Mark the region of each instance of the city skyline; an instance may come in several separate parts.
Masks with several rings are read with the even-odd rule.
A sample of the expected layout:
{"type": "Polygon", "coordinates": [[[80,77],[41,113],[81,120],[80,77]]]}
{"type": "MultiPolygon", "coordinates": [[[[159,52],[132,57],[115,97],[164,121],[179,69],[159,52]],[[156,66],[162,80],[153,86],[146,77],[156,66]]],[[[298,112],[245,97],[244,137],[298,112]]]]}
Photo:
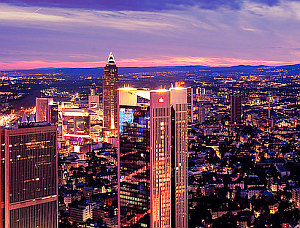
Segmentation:
{"type": "MultiPolygon", "coordinates": [[[[0,179],[7,182],[7,165],[16,166],[26,174],[26,167],[21,165],[23,161],[32,161],[35,148],[42,152],[49,149],[48,143],[57,145],[57,171],[58,203],[51,202],[52,212],[57,204],[58,212],[46,217],[50,227],[57,227],[55,223],[57,217],[59,228],[96,227],[196,227],[233,227],[270,226],[293,227],[299,223],[300,182],[298,173],[300,140],[299,133],[299,66],[279,67],[236,67],[220,69],[193,67],[153,68],[147,70],[141,67],[137,73],[133,67],[119,78],[117,65],[111,53],[105,68],[79,69],[80,76],[66,75],[62,69],[39,71],[0,72],[2,76],[1,93],[1,167],[0,179]],[[57,138],[49,139],[29,138],[30,130],[42,124],[52,129],[57,138]],[[105,121],[112,113],[118,137],[106,137],[105,121]],[[3,133],[22,130],[27,141],[15,139],[9,142],[3,133]],[[23,107],[16,106],[16,99],[23,107]],[[36,102],[32,109],[31,100],[36,102]],[[117,114],[114,108],[117,103],[117,114]]],[[[25,191],[35,194],[48,190],[39,188],[31,191],[26,186],[33,183],[36,187],[45,177],[43,173],[34,178],[30,176],[24,180],[25,188],[19,189],[20,184],[8,185],[1,189],[1,200],[0,221],[8,223],[9,209],[15,224],[22,223],[7,197],[11,186],[15,196],[21,195],[25,191]]],[[[30,223],[34,223],[29,214],[39,209],[40,205],[20,213],[30,223]]],[[[42,153],[40,164],[50,165],[42,153]]],[[[18,183],[19,176],[10,177],[11,183],[18,183]]],[[[38,215],[45,216],[42,210],[38,215]]]]}
{"type": "Polygon", "coordinates": [[[0,228],[141,228],[228,228],[268,227],[283,228],[300,227],[300,41],[300,0],[51,0],[0,0],[0,228]]]}
{"type": "Polygon", "coordinates": [[[105,56],[111,51],[115,53],[119,66],[163,66],[186,65],[224,66],[241,65],[279,65],[300,63],[300,57],[298,35],[300,1],[257,1],[253,0],[239,1],[178,1],[174,3],[170,1],[152,1],[139,4],[135,1],[128,3],[117,2],[113,3],[90,1],[84,5],[78,1],[59,1],[61,2],[20,0],[15,2],[4,0],[0,5],[0,28],[2,32],[0,39],[0,46],[4,53],[0,57],[0,69],[26,69],[52,67],[95,67],[104,65],[105,56]],[[16,34],[23,34],[21,38],[16,34]],[[59,51],[60,55],[55,54],[59,51]]]}

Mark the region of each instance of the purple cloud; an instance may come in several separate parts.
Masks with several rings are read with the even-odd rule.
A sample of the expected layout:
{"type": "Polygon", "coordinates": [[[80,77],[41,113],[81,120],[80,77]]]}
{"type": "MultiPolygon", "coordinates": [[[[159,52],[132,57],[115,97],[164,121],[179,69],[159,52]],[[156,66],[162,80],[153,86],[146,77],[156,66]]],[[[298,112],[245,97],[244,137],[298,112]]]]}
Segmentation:
{"type": "MultiPolygon", "coordinates": [[[[185,6],[194,6],[205,9],[209,9],[213,10],[222,7],[233,9],[240,9],[245,1],[239,0],[132,0],[128,1],[120,0],[12,0],[2,0],[1,3],[6,3],[24,6],[54,7],[73,8],[78,8],[100,10],[122,10],[145,11],[157,11],[171,9],[179,9],[185,6]]],[[[245,0],[268,5],[273,6],[279,4],[281,0],[245,0]]],[[[287,0],[290,1],[300,1],[298,0],[287,0]]]]}

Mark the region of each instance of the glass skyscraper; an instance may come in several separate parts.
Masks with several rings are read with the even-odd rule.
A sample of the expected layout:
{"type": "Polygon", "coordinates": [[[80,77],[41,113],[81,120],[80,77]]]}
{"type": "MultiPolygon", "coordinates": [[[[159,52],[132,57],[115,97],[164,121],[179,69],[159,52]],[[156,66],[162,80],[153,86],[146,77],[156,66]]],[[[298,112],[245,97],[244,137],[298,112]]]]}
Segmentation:
{"type": "Polygon", "coordinates": [[[57,216],[58,212],[57,162],[57,139],[56,127],[45,123],[35,123],[32,125],[25,125],[6,129],[1,131],[1,186],[6,186],[1,189],[2,202],[4,197],[5,210],[3,216],[5,220],[5,227],[17,228],[32,227],[55,228],[58,226],[57,216]],[[3,150],[3,139],[5,145],[3,150]]]}
{"type": "Polygon", "coordinates": [[[156,228],[165,227],[173,227],[188,228],[187,173],[187,162],[188,158],[187,145],[187,88],[180,87],[176,87],[168,90],[140,90],[129,88],[125,88],[119,89],[119,147],[118,160],[119,168],[118,172],[119,182],[119,227],[141,227],[141,218],[149,218],[143,220],[143,226],[156,228]]]}
{"type": "Polygon", "coordinates": [[[119,150],[118,154],[119,198],[119,221],[120,227],[140,227],[140,220],[149,227],[150,191],[150,127],[149,129],[150,123],[149,100],[141,95],[149,92],[127,88],[119,89],[119,150]]]}
{"type": "Polygon", "coordinates": [[[180,228],[188,228],[188,210],[187,189],[188,173],[187,128],[187,89],[182,87],[176,87],[169,90],[160,90],[152,91],[150,97],[151,138],[150,143],[150,152],[151,156],[150,161],[150,170],[151,176],[150,180],[151,186],[151,195],[150,199],[151,205],[151,228],[171,227],[180,228]]]}

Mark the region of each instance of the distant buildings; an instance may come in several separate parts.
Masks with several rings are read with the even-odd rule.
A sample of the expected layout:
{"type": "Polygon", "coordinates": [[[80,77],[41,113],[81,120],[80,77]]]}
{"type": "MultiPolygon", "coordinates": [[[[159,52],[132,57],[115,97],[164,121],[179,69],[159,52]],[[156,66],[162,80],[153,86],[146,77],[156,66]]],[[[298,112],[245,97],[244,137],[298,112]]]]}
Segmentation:
{"type": "Polygon", "coordinates": [[[1,220],[0,227],[11,227],[15,228],[32,227],[43,227],[56,228],[58,225],[58,213],[57,162],[57,138],[56,127],[41,123],[32,123],[30,124],[25,124],[1,130],[1,203],[3,209],[3,201],[5,208],[0,215],[1,220]],[[3,218],[5,221],[3,224],[3,218]]]}
{"type": "Polygon", "coordinates": [[[110,53],[108,59],[107,63],[104,69],[103,84],[103,97],[104,127],[108,135],[116,135],[117,133],[118,119],[117,120],[118,104],[117,97],[118,93],[117,89],[119,88],[119,83],[118,68],[117,68],[115,60],[112,53],[110,53]]]}
{"type": "Polygon", "coordinates": [[[45,122],[52,123],[56,124],[58,121],[58,104],[53,102],[53,99],[51,98],[36,98],[36,121],[39,122],[45,122]]]}
{"type": "Polygon", "coordinates": [[[230,95],[230,123],[233,124],[240,124],[241,122],[242,108],[241,99],[241,95],[230,95]]]}
{"type": "Polygon", "coordinates": [[[88,98],[89,109],[99,109],[100,106],[99,103],[100,105],[99,101],[99,97],[97,94],[96,96],[95,89],[91,89],[91,93],[88,98]]]}
{"type": "Polygon", "coordinates": [[[84,109],[78,109],[75,108],[71,109],[63,109],[61,113],[62,117],[62,135],[64,138],[77,139],[77,138],[88,139],[90,138],[90,115],[88,110],[84,109]]]}

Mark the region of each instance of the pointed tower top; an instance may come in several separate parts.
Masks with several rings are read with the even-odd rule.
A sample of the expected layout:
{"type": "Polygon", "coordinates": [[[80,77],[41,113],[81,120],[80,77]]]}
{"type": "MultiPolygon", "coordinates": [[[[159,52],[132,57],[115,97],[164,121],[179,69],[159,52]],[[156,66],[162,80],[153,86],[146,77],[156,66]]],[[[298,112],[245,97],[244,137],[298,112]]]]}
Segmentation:
{"type": "Polygon", "coordinates": [[[110,52],[108,58],[107,65],[116,65],[116,63],[113,55],[112,52],[110,52]]]}

